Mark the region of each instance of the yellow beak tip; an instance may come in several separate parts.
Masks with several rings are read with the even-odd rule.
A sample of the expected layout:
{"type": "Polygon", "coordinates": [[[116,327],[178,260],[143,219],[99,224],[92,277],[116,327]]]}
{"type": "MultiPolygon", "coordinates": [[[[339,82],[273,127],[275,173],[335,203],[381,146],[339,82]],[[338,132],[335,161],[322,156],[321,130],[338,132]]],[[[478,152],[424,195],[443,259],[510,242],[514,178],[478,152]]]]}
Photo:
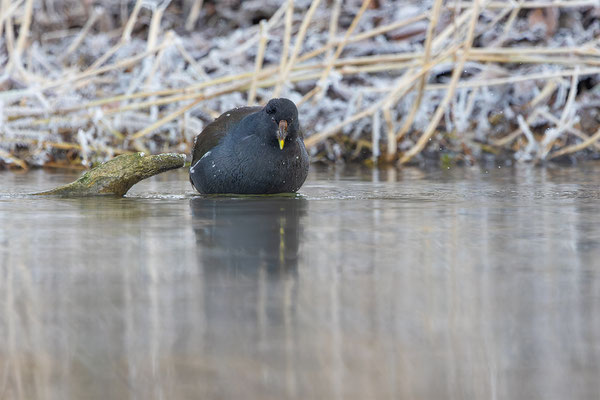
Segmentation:
{"type": "Polygon", "coordinates": [[[280,150],[283,150],[284,146],[284,140],[281,140],[280,138],[279,143],[280,150]]]}

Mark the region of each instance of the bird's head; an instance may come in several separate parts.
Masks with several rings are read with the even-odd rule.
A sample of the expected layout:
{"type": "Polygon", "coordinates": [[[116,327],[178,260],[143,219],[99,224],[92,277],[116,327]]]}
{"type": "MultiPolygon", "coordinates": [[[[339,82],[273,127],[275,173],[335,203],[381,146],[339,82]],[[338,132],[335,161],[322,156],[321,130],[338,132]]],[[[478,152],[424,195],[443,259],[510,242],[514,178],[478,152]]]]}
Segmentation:
{"type": "Polygon", "coordinates": [[[283,150],[285,143],[288,143],[296,139],[299,133],[298,110],[293,102],[285,98],[276,98],[270,100],[264,108],[263,110],[270,122],[271,130],[275,132],[275,137],[280,149],[283,150]]]}

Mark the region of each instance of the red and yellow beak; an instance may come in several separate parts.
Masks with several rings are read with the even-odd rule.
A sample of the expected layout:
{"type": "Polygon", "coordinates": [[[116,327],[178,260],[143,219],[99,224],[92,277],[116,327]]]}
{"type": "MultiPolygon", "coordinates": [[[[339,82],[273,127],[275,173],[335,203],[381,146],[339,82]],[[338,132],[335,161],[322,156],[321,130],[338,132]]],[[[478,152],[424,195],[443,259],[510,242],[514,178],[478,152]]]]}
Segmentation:
{"type": "Polygon", "coordinates": [[[288,124],[286,120],[281,120],[278,125],[277,137],[278,139],[280,149],[283,150],[285,138],[287,137],[287,134],[288,124]]]}

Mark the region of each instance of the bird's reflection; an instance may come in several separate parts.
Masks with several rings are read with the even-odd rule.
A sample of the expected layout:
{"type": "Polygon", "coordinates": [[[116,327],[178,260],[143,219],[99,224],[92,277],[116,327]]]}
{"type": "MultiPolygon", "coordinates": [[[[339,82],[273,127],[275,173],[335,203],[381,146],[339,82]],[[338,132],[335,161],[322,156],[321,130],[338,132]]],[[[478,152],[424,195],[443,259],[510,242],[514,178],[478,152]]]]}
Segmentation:
{"type": "Polygon", "coordinates": [[[245,198],[211,197],[207,198],[197,197],[192,199],[190,204],[194,221],[194,229],[202,263],[206,266],[249,271],[265,268],[269,273],[294,272],[297,268],[299,247],[302,235],[302,217],[306,214],[307,200],[299,197],[255,197],[245,198]]]}

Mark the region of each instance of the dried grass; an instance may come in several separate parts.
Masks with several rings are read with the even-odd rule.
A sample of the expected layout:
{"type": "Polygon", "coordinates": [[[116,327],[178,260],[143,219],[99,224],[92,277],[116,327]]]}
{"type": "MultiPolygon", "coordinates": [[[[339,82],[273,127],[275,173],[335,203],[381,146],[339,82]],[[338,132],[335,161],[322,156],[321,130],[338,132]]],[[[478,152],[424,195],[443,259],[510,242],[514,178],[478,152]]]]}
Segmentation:
{"type": "Polygon", "coordinates": [[[306,143],[315,160],[394,162],[405,163],[430,159],[485,160],[503,153],[505,159],[535,162],[578,154],[595,157],[599,149],[600,107],[600,11],[596,0],[549,1],[469,1],[383,2],[376,0],[325,1],[295,0],[229,0],[215,3],[192,0],[133,1],[107,0],[97,7],[73,0],[46,2],[0,0],[0,164],[24,168],[46,165],[84,165],[134,150],[189,152],[195,135],[218,114],[236,106],[266,102],[270,97],[285,96],[297,102],[307,135],[306,143]]]}

